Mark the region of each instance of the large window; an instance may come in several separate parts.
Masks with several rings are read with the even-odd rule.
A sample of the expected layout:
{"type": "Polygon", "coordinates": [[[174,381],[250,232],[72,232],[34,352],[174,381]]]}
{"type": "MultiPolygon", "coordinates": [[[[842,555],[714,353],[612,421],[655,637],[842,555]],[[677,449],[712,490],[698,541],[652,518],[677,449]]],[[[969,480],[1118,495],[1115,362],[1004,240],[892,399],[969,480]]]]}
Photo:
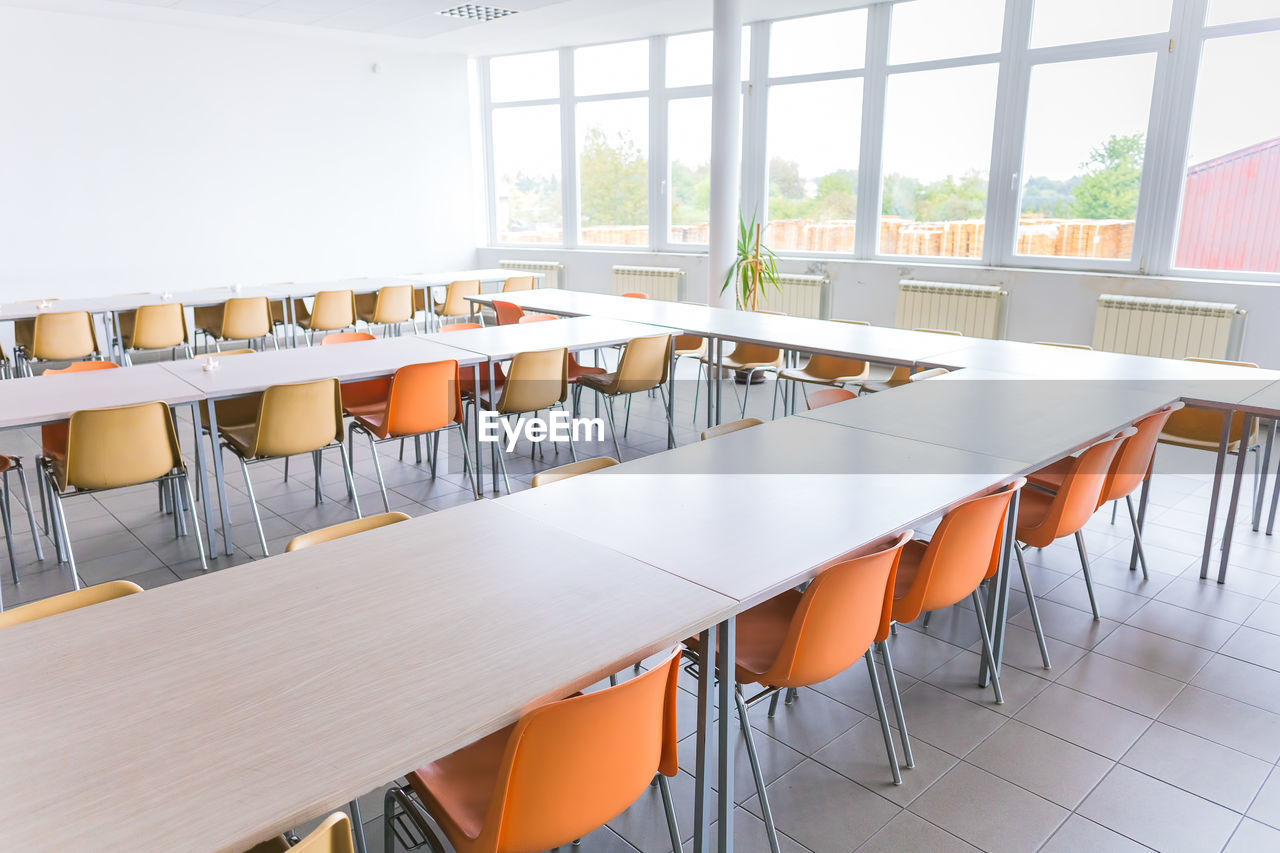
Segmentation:
{"type": "MultiPolygon", "coordinates": [[[[742,29],[741,210],[764,223],[766,244],[783,254],[895,261],[923,257],[946,263],[1270,280],[1280,271],[1280,100],[1270,95],[1280,74],[1280,0],[894,0],[823,13],[755,22],[742,29]]],[[[490,238],[493,242],[629,248],[639,251],[701,250],[707,244],[711,197],[712,33],[703,31],[492,58],[482,63],[490,238]]]]}

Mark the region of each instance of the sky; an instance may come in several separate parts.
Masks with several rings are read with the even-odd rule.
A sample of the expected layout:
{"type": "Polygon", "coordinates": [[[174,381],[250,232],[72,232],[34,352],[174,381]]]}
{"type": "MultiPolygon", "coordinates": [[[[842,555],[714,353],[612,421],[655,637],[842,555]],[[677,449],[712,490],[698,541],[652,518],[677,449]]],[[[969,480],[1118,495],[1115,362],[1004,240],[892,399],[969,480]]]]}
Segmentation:
{"type": "MultiPolygon", "coordinates": [[[[995,63],[923,72],[891,72],[894,64],[998,51],[1005,0],[912,0],[895,6],[884,133],[884,169],[928,180],[989,169],[997,78],[995,63]]],[[[1064,179],[1078,174],[1091,149],[1111,135],[1146,132],[1157,53],[1143,55],[1039,64],[1032,67],[1023,175],[1064,179]]],[[[1280,98],[1273,97],[1269,81],[1280,79],[1280,32],[1207,40],[1193,116],[1189,163],[1199,162],[1280,135],[1280,98]]],[[[768,153],[797,161],[807,179],[857,165],[862,92],[860,80],[771,86],[768,153]]],[[[864,62],[866,9],[775,22],[771,29],[769,66],[771,77],[854,69],[864,62]]],[[[1032,29],[1032,47],[1168,31],[1173,0],[1037,0],[1032,29]]],[[[648,88],[648,44],[641,41],[575,49],[575,83],[578,94],[598,94],[648,88]]],[[[555,52],[494,59],[491,76],[495,100],[557,96],[558,67],[555,52]]],[[[704,32],[669,38],[666,75],[672,85],[707,85],[710,73],[711,34],[704,32]]],[[[531,173],[559,165],[558,128],[537,128],[511,134],[519,140],[496,141],[502,161],[531,173]]],[[[705,161],[709,147],[709,112],[701,102],[672,107],[671,157],[692,164],[705,161]]],[[[600,120],[609,131],[626,133],[647,149],[647,113],[634,102],[611,109],[602,104],[579,104],[579,134],[585,121],[600,120]]],[[[1209,24],[1226,23],[1280,11],[1280,0],[1211,0],[1209,24]]]]}

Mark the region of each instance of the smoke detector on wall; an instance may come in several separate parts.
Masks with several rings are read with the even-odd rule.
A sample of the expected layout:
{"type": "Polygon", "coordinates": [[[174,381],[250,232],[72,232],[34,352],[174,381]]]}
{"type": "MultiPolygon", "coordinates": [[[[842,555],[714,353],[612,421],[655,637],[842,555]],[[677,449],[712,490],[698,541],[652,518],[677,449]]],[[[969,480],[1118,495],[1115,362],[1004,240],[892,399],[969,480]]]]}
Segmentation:
{"type": "Polygon", "coordinates": [[[452,16],[477,21],[491,21],[517,13],[517,10],[507,9],[498,7],[475,4],[463,4],[439,11],[438,15],[452,16]]]}

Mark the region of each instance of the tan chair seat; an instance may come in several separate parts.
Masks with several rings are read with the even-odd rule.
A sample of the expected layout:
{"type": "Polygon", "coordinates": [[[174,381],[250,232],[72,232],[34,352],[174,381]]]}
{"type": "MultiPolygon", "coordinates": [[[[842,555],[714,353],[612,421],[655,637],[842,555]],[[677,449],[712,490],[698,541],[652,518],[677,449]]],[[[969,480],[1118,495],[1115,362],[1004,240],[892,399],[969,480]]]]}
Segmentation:
{"type": "Polygon", "coordinates": [[[587,368],[593,371],[597,370],[600,372],[583,372],[577,378],[577,382],[584,387],[594,390],[605,390],[610,388],[617,380],[617,373],[607,373],[601,368],[587,368]]]}
{"type": "Polygon", "coordinates": [[[249,452],[254,443],[258,428],[256,421],[250,423],[226,425],[219,423],[218,428],[219,433],[234,450],[246,458],[250,458],[249,452]]]}
{"type": "MultiPolygon", "coordinates": [[[[1206,450],[1216,452],[1220,444],[1215,440],[1199,439],[1176,435],[1162,432],[1158,440],[1162,444],[1186,448],[1206,450]]],[[[1236,438],[1228,443],[1228,452],[1234,454],[1240,451],[1240,440],[1236,438]]],[[[1251,433],[1249,445],[1252,447],[1258,443],[1258,433],[1255,420],[1255,426],[1251,433]]],[[[1238,435],[1238,431],[1232,434],[1238,435]]]]}
{"type": "Polygon", "coordinates": [[[811,374],[802,368],[790,368],[780,371],[780,379],[810,383],[835,386],[858,381],[863,378],[864,374],[833,377],[824,377],[811,374]]]}
{"type": "Polygon", "coordinates": [[[1059,491],[1065,478],[1075,461],[1075,457],[1066,457],[1027,476],[1028,484],[1053,492],[1059,491]]]}
{"type": "MultiPolygon", "coordinates": [[[[740,362],[726,355],[721,359],[722,367],[728,369],[738,371],[775,367],[779,367],[781,363],[781,354],[777,359],[767,362],[740,362]]],[[[704,356],[700,361],[713,367],[712,360],[704,356]]]]}

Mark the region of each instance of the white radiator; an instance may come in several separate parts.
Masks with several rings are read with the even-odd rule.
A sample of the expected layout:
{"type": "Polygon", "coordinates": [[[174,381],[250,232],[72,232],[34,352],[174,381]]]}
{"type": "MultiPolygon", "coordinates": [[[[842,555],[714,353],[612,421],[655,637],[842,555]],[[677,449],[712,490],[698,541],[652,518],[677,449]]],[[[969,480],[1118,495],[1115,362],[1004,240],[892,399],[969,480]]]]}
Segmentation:
{"type": "Polygon", "coordinates": [[[829,293],[830,281],[825,275],[780,275],[780,290],[769,286],[762,287],[758,305],[759,309],[778,312],[793,316],[820,319],[830,319],[829,293]]]}
{"type": "Polygon", "coordinates": [[[1008,294],[998,286],[929,282],[902,280],[899,285],[895,322],[896,327],[905,329],[924,328],[948,330],[975,337],[998,338],[999,333],[1002,299],[1008,294]]]}
{"type": "Polygon", "coordinates": [[[1194,357],[1222,359],[1234,359],[1242,346],[1244,310],[1233,304],[1105,294],[1098,297],[1093,342],[1094,349],[1125,353],[1174,358],[1194,357]]]}
{"type": "Polygon", "coordinates": [[[564,265],[558,262],[507,260],[500,260],[498,264],[499,268],[518,271],[544,274],[540,281],[535,281],[536,287],[547,288],[562,288],[564,277],[564,265]]]}
{"type": "Polygon", "coordinates": [[[615,295],[633,292],[645,293],[651,299],[670,301],[681,301],[684,295],[685,272],[679,268],[627,266],[613,266],[612,271],[613,291],[615,295]]]}

